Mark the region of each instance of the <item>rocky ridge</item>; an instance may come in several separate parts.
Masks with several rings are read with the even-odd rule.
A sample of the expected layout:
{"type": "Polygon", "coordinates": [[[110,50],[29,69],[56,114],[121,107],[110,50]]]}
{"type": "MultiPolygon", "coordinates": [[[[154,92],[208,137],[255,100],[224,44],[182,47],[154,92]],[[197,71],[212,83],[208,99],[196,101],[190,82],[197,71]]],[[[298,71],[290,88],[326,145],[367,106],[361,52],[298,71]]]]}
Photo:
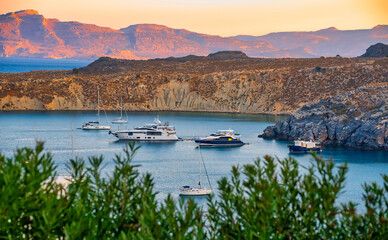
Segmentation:
{"type": "Polygon", "coordinates": [[[261,137],[268,139],[286,140],[289,141],[302,138],[320,141],[324,145],[336,145],[369,149],[388,149],[388,83],[380,83],[378,84],[372,84],[332,97],[307,104],[300,109],[291,116],[283,120],[276,123],[276,125],[267,127],[261,137]]]}
{"type": "Polygon", "coordinates": [[[26,73],[0,73],[0,110],[96,110],[97,85],[100,89],[101,107],[108,110],[119,110],[121,96],[126,110],[146,111],[155,110],[233,112],[284,114],[291,114],[307,103],[344,93],[369,84],[388,82],[388,59],[344,58],[288,59],[265,59],[247,58],[233,59],[241,53],[232,54],[226,59],[215,59],[214,56],[225,56],[225,52],[207,57],[188,56],[181,58],[156,59],[152,60],[129,60],[102,58],[77,72],[67,71],[34,71],[26,73]]]}

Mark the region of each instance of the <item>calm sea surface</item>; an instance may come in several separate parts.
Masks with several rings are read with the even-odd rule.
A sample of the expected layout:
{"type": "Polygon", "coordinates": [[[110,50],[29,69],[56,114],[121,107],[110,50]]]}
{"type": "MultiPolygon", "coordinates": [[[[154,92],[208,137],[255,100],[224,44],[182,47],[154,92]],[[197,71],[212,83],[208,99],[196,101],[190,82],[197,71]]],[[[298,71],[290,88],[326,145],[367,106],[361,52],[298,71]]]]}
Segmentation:
{"type": "Polygon", "coordinates": [[[83,67],[92,62],[84,60],[66,59],[50,59],[28,58],[0,58],[0,72],[4,73],[21,72],[26,72],[34,70],[70,70],[70,69],[83,67]]]}
{"type": "MultiPolygon", "coordinates": [[[[85,158],[94,155],[104,155],[106,166],[103,171],[108,176],[114,168],[113,159],[114,155],[122,153],[125,142],[119,142],[105,131],[85,131],[78,129],[84,122],[96,119],[95,112],[0,112],[0,152],[8,157],[12,156],[16,148],[26,146],[33,147],[36,139],[45,141],[45,150],[52,152],[59,173],[67,173],[65,165],[72,156],[72,136],[71,126],[73,126],[74,156],[85,158]]],[[[128,112],[129,123],[125,125],[112,125],[112,130],[137,127],[147,123],[151,123],[158,113],[162,121],[168,121],[176,127],[178,136],[185,138],[192,138],[205,136],[220,129],[234,129],[241,133],[241,139],[250,144],[236,148],[201,148],[213,189],[216,185],[217,180],[224,176],[229,176],[232,165],[253,163],[254,160],[267,154],[281,158],[289,157],[287,143],[256,138],[266,127],[283,118],[269,115],[254,115],[209,113],[147,112],[128,112]]],[[[177,198],[179,193],[178,188],[182,185],[194,185],[198,183],[198,152],[193,141],[181,141],[172,143],[140,143],[141,147],[134,160],[134,164],[141,164],[140,171],[151,173],[154,178],[156,190],[160,193],[158,198],[163,198],[170,193],[177,198]]],[[[341,196],[341,201],[352,201],[360,203],[362,196],[362,183],[375,181],[382,184],[381,173],[388,174],[388,151],[365,151],[352,149],[326,148],[320,155],[326,159],[332,158],[337,165],[347,161],[349,165],[345,192],[341,196]]],[[[90,61],[66,59],[0,58],[0,72],[24,72],[34,70],[50,70],[71,69],[86,66],[90,61]]],[[[310,166],[311,156],[307,155],[293,155],[302,166],[310,166]]],[[[112,119],[118,116],[119,112],[109,112],[108,117],[112,119]]],[[[199,203],[204,202],[204,198],[196,198],[199,203]]]]}
{"type": "MultiPolygon", "coordinates": [[[[35,139],[44,140],[46,150],[52,152],[60,173],[66,173],[65,163],[70,159],[72,154],[71,139],[71,124],[73,128],[74,152],[75,157],[86,158],[93,155],[104,155],[106,166],[103,170],[104,174],[110,174],[114,166],[113,159],[114,155],[122,153],[125,142],[119,142],[106,131],[85,131],[78,129],[84,122],[96,119],[96,112],[0,112],[0,151],[7,156],[11,156],[17,147],[34,146],[35,139]]],[[[267,154],[281,158],[289,157],[287,142],[260,139],[256,137],[266,127],[281,119],[282,117],[263,115],[228,114],[212,113],[152,112],[128,112],[129,123],[125,125],[112,125],[112,130],[141,126],[146,123],[152,123],[157,114],[162,122],[167,121],[176,127],[177,135],[183,138],[189,138],[205,136],[220,129],[234,129],[241,133],[241,139],[250,145],[234,148],[201,148],[201,152],[207,168],[212,186],[217,186],[216,181],[224,176],[229,176],[232,165],[253,163],[254,160],[267,154]]],[[[141,147],[135,158],[134,164],[141,164],[140,171],[151,173],[155,180],[156,190],[160,192],[159,197],[163,198],[169,193],[177,197],[179,193],[178,189],[180,185],[194,185],[198,183],[198,152],[193,141],[180,141],[171,143],[140,143],[141,147]]],[[[336,164],[349,162],[349,172],[347,177],[346,190],[341,197],[341,201],[350,201],[361,202],[362,194],[361,183],[375,181],[382,184],[380,173],[388,174],[388,151],[366,151],[350,149],[329,148],[324,150],[320,155],[327,159],[332,157],[336,164]]],[[[293,155],[302,166],[310,166],[311,156],[307,155],[293,155]]],[[[108,112],[108,117],[112,119],[118,116],[120,112],[108,112]]]]}

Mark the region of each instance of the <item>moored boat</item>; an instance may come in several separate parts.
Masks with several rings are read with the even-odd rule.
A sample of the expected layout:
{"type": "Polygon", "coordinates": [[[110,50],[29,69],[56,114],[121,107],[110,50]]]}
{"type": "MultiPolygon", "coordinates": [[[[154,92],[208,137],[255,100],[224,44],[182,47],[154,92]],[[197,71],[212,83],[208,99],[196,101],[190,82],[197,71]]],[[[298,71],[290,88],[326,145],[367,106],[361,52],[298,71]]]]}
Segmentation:
{"type": "Polygon", "coordinates": [[[199,180],[198,187],[193,187],[186,185],[179,188],[180,194],[178,195],[183,196],[203,196],[210,195],[212,192],[211,186],[208,174],[207,173],[205,165],[203,161],[200,149],[200,145],[198,148],[199,154],[199,180]],[[210,189],[202,187],[202,165],[203,164],[207,178],[210,189]]]}
{"type": "Polygon", "coordinates": [[[157,117],[154,124],[147,124],[141,127],[137,127],[133,129],[124,130],[110,131],[108,132],[121,140],[126,140],[147,141],[176,141],[180,140],[176,134],[175,127],[169,125],[169,123],[167,122],[163,124],[161,122],[157,117]]]}
{"type": "Polygon", "coordinates": [[[99,88],[97,88],[97,121],[90,121],[83,124],[81,128],[84,130],[110,130],[110,126],[108,125],[105,126],[101,125],[100,124],[100,110],[99,103],[100,101],[99,88]]]}
{"type": "Polygon", "coordinates": [[[318,152],[322,151],[320,143],[312,140],[307,141],[301,140],[300,139],[293,142],[295,143],[293,144],[288,145],[288,147],[291,153],[306,153],[311,152],[313,151],[318,152]]]}
{"type": "Polygon", "coordinates": [[[85,130],[110,130],[110,126],[107,126],[99,125],[99,122],[97,121],[92,121],[90,122],[85,123],[82,125],[82,129],[85,130]]]}
{"type": "Polygon", "coordinates": [[[235,135],[234,130],[220,130],[215,133],[214,133],[207,137],[196,139],[195,138],[195,142],[201,146],[214,147],[226,147],[241,146],[245,144],[245,143],[240,140],[240,134],[236,134],[235,135]]]}
{"type": "Polygon", "coordinates": [[[180,191],[180,196],[203,196],[208,195],[212,193],[212,190],[210,189],[199,187],[201,188],[194,188],[190,186],[183,186],[179,189],[180,191]]]}

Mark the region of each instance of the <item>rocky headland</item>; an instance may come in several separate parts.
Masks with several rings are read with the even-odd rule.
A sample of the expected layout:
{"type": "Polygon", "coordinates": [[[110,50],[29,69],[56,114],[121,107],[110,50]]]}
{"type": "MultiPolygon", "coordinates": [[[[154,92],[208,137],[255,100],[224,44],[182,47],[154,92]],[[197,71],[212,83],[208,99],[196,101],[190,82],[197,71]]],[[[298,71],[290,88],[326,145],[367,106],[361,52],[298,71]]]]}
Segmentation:
{"type": "Polygon", "coordinates": [[[120,110],[120,98],[122,98],[125,110],[148,111],[154,110],[232,112],[282,114],[292,114],[305,104],[330,97],[343,94],[369,84],[388,82],[388,58],[373,59],[361,58],[350,58],[278,59],[248,58],[240,52],[222,52],[205,57],[191,56],[179,58],[144,60],[127,60],[108,58],[101,58],[86,67],[72,71],[35,71],[23,73],[0,73],[0,110],[95,110],[97,102],[97,86],[100,90],[101,107],[107,110],[120,110]]]}
{"type": "Polygon", "coordinates": [[[367,85],[339,95],[307,104],[291,116],[283,120],[276,123],[276,125],[267,127],[261,137],[268,139],[286,140],[289,141],[301,138],[321,141],[322,145],[336,145],[354,147],[368,149],[388,149],[388,83],[381,83],[367,85]]]}

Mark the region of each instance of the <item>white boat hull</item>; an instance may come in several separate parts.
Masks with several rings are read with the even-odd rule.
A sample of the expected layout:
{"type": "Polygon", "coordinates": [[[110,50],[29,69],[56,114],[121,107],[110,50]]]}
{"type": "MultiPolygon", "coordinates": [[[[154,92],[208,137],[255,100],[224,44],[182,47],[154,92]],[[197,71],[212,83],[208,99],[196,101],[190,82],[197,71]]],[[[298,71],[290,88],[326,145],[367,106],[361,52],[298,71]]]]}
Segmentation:
{"type": "Polygon", "coordinates": [[[82,129],[85,130],[110,130],[110,126],[82,126],[82,129]]]}
{"type": "Polygon", "coordinates": [[[129,121],[124,120],[113,120],[112,123],[117,124],[129,123],[127,122],[129,121]]]}
{"type": "Polygon", "coordinates": [[[199,196],[210,195],[212,192],[212,190],[203,188],[197,189],[193,188],[195,189],[183,190],[180,191],[180,196],[199,196]]]}
{"type": "Polygon", "coordinates": [[[139,132],[137,133],[133,131],[123,130],[125,131],[114,131],[110,134],[112,134],[120,140],[126,140],[145,141],[178,141],[179,139],[176,134],[171,134],[163,132],[160,136],[150,135],[145,134],[147,133],[143,133],[139,132]],[[128,134],[132,133],[132,135],[128,134]]]}

